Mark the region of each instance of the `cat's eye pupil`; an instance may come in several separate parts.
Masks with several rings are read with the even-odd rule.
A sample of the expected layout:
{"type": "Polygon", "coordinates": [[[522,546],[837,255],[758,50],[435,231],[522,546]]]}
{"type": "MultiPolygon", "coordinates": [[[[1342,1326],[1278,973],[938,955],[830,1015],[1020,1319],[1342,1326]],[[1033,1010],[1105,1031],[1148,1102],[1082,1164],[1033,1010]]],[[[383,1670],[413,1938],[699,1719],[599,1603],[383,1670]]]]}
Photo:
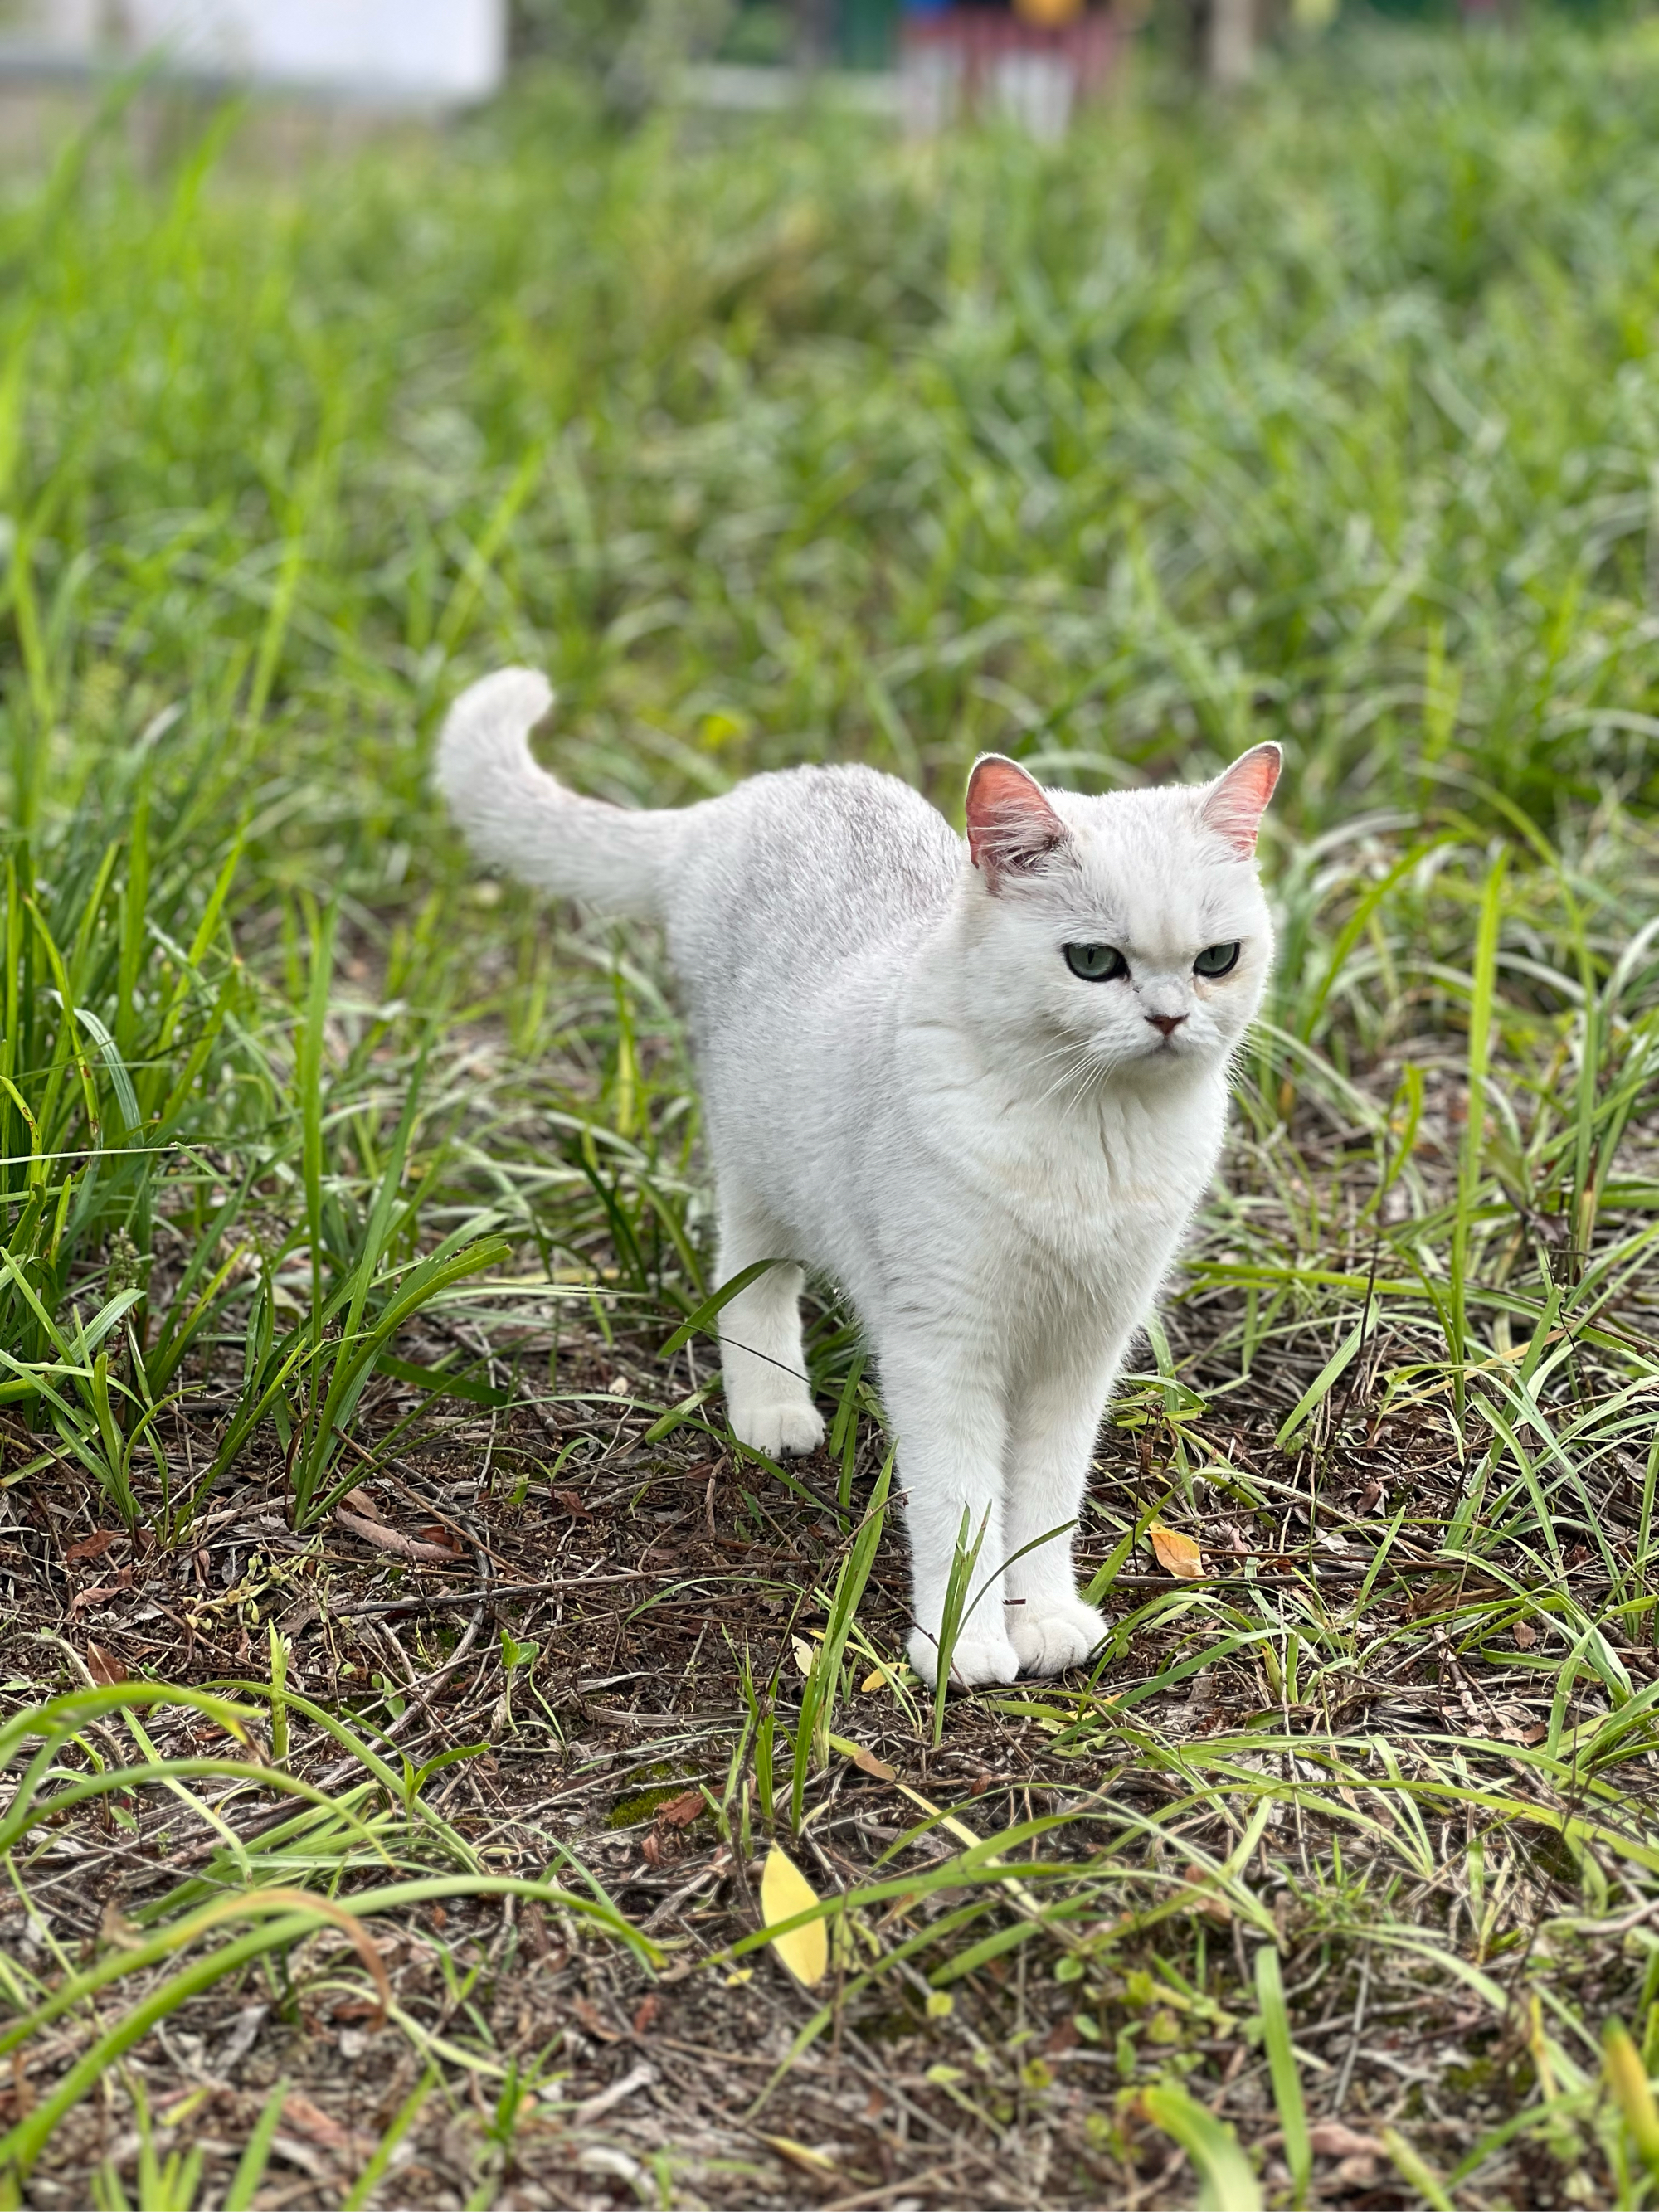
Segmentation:
{"type": "Polygon", "coordinates": [[[1213,978],[1226,975],[1237,965],[1242,947],[1237,940],[1212,945],[1199,954],[1194,962],[1194,971],[1200,975],[1213,978]]]}
{"type": "Polygon", "coordinates": [[[1103,944],[1070,944],[1063,948],[1067,965],[1074,975],[1091,981],[1113,980],[1127,974],[1127,964],[1121,952],[1114,946],[1103,944]]]}

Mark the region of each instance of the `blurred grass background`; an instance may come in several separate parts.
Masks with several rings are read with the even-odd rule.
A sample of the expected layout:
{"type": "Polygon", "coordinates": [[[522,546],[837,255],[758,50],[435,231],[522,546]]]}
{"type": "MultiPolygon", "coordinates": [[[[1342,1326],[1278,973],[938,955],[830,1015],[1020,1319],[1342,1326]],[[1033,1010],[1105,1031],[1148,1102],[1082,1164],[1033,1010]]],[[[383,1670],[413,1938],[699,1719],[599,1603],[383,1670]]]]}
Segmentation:
{"type": "Polygon", "coordinates": [[[1197,773],[1256,734],[1294,746],[1296,827],[1317,831],[1359,803],[1418,805],[1444,777],[1477,777],[1540,817],[1646,785],[1655,76],[1659,54],[1641,28],[1608,40],[1363,40],[1277,78],[1238,113],[1127,100],[1055,153],[978,135],[902,149],[850,122],[685,142],[678,117],[612,141],[555,86],[457,133],[296,179],[242,176],[219,157],[233,119],[139,176],[112,133],[8,206],[6,501],[39,634],[14,653],[9,724],[137,731],[161,702],[243,726],[241,761],[295,778],[325,728],[335,838],[306,841],[319,885],[385,862],[348,823],[367,786],[375,829],[418,801],[419,731],[460,677],[508,652],[546,662],[562,691],[570,769],[663,802],[799,757],[864,755],[939,787],[981,744],[1091,757],[1078,774],[1197,773]]]}

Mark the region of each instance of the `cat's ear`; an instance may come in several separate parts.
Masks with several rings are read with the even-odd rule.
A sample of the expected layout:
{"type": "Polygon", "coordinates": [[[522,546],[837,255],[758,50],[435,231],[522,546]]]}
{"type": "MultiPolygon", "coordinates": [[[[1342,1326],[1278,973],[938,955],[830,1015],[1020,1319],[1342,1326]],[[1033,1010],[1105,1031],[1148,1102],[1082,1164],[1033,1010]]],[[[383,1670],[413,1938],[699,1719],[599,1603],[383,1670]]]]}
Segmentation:
{"type": "Polygon", "coordinates": [[[1024,769],[1005,757],[984,754],[973,764],[966,799],[966,821],[971,860],[984,873],[988,889],[994,894],[1007,878],[1030,872],[1066,842],[1067,831],[1038,784],[1024,769]]]}
{"type": "Polygon", "coordinates": [[[1282,764],[1281,746],[1271,741],[1256,745],[1232,763],[1207,793],[1200,814],[1206,825],[1218,833],[1242,858],[1254,856],[1261,819],[1275,788],[1282,764]]]}

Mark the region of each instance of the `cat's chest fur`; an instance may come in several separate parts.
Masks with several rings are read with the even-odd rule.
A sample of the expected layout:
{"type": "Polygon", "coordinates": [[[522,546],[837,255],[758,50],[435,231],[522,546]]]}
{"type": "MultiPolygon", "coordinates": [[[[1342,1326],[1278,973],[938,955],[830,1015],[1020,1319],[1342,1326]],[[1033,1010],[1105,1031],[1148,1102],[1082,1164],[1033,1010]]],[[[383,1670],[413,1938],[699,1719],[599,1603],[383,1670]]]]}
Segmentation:
{"type": "Polygon", "coordinates": [[[1217,1079],[1153,1095],[1097,1091],[1080,1100],[1050,1101],[1015,1076],[963,1068],[945,1048],[912,1091],[912,1122],[924,1175],[941,1200],[935,1213],[969,1284],[1023,1311],[1054,1315],[1079,1302],[1091,1309],[1146,1298],[1166,1267],[1217,1164],[1224,1114],[1224,1092],[1217,1079]]]}

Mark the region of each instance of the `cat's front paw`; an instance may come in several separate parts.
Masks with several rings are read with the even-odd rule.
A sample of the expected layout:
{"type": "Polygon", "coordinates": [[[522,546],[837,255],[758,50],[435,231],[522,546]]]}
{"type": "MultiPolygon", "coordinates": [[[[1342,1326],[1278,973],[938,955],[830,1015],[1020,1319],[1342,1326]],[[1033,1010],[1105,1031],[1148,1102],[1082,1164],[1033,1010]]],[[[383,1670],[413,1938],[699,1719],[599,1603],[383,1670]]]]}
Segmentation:
{"type": "MultiPolygon", "coordinates": [[[[969,1687],[988,1684],[1008,1684],[1017,1680],[1020,1662],[1016,1649],[1006,1634],[977,1632],[970,1626],[959,1635],[951,1654],[950,1680],[952,1686],[969,1687]]],[[[908,1638],[908,1651],[913,1671],[931,1688],[937,1682],[938,1648],[935,1638],[917,1628],[908,1638]]]]}
{"type": "Polygon", "coordinates": [[[1107,1633],[1103,1614],[1077,1596],[1030,1600],[1007,1607],[1008,1634],[1019,1659],[1021,1672],[1034,1675],[1053,1675],[1085,1662],[1098,1647],[1107,1633]]]}
{"type": "Polygon", "coordinates": [[[825,1422],[810,1401],[803,1398],[780,1401],[727,1403],[732,1428],[741,1442],[771,1458],[805,1455],[816,1450],[824,1439],[825,1422]]]}

